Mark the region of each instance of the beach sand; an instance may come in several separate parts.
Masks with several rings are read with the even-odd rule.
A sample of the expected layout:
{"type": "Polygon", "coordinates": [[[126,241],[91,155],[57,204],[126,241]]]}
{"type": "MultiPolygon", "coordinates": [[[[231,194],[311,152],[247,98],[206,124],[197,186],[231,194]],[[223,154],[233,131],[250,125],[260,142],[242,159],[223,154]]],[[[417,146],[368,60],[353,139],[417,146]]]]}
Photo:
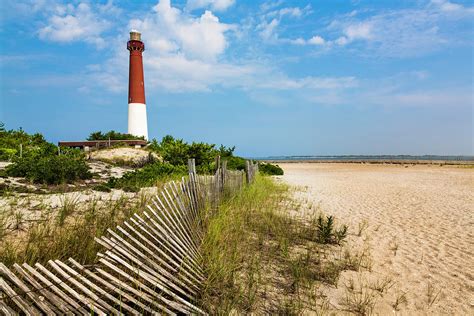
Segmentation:
{"type": "MultiPolygon", "coordinates": [[[[366,245],[370,251],[373,269],[362,273],[362,278],[394,281],[386,293],[376,299],[374,314],[414,314],[428,315],[437,314],[474,315],[474,169],[463,167],[432,166],[307,163],[285,163],[280,165],[285,171],[283,181],[299,187],[295,196],[305,202],[319,205],[322,211],[337,218],[339,222],[349,224],[350,234],[348,244],[355,249],[366,245]],[[363,232],[358,236],[359,226],[363,232]]],[[[356,277],[353,273],[345,273],[336,289],[325,289],[332,305],[341,306],[340,302],[344,294],[342,289],[349,276],[356,277]]]]}

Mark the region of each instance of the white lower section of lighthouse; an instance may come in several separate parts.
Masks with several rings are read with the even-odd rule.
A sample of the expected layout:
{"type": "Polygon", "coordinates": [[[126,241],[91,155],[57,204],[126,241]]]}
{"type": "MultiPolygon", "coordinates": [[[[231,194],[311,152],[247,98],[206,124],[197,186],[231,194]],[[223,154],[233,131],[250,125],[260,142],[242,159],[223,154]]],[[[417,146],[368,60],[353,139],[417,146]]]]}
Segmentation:
{"type": "Polygon", "coordinates": [[[142,103],[129,103],[128,110],[128,133],[135,136],[144,136],[146,140],[148,140],[147,117],[146,109],[146,105],[142,103]]]}

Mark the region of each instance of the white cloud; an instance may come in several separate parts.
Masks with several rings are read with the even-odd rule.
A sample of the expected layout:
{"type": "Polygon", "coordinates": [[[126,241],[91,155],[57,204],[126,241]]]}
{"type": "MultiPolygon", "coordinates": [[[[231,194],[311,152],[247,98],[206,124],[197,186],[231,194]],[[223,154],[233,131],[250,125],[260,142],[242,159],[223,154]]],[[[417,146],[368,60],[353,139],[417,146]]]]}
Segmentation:
{"type": "MultiPolygon", "coordinates": [[[[277,29],[284,17],[295,18],[300,18],[310,13],[311,11],[311,6],[309,5],[303,8],[295,7],[286,7],[266,12],[265,11],[271,7],[267,3],[261,6],[263,12],[260,16],[260,23],[256,27],[256,29],[263,40],[275,43],[291,43],[299,45],[303,45],[306,44],[301,41],[304,39],[299,39],[293,40],[285,38],[280,38],[277,29]]],[[[273,7],[281,5],[279,3],[273,7]]]]}
{"type": "MultiPolygon", "coordinates": [[[[205,11],[201,16],[194,16],[171,5],[170,0],[161,0],[152,10],[141,19],[134,19],[129,22],[128,29],[136,29],[140,31],[146,48],[144,54],[144,63],[147,88],[179,92],[186,91],[210,91],[214,85],[243,85],[237,81],[254,72],[254,66],[248,64],[233,64],[220,60],[228,45],[227,33],[235,29],[235,26],[221,22],[211,11],[205,11]]],[[[123,35],[113,47],[117,47],[113,57],[108,60],[98,69],[89,69],[88,75],[111,91],[120,92],[126,91],[128,59],[128,54],[123,45],[127,40],[125,31],[123,35]]]]}
{"type": "Polygon", "coordinates": [[[147,74],[148,84],[166,89],[168,91],[180,92],[187,91],[211,91],[215,85],[224,86],[243,87],[246,82],[241,80],[245,78],[249,79],[255,75],[257,67],[252,65],[239,65],[227,63],[210,63],[200,60],[193,59],[193,60],[185,58],[185,56],[179,54],[175,55],[158,57],[149,57],[146,61],[147,69],[150,72],[147,74]]]}
{"type": "Polygon", "coordinates": [[[111,23],[101,15],[104,11],[113,12],[118,10],[109,2],[103,6],[99,6],[95,12],[88,3],[82,2],[75,6],[71,4],[54,6],[54,13],[49,17],[47,25],[39,29],[38,34],[41,39],[59,42],[64,42],[83,41],[94,44],[99,47],[103,47],[105,43],[102,37],[103,32],[110,28],[111,23]]]}
{"type": "Polygon", "coordinates": [[[339,37],[339,38],[335,40],[335,43],[342,46],[347,44],[350,41],[344,36],[343,36],[339,37]]]}
{"type": "Polygon", "coordinates": [[[435,5],[439,6],[439,8],[443,11],[447,11],[449,12],[456,11],[464,9],[464,8],[462,5],[450,2],[451,1],[441,0],[432,0],[431,2],[435,5]]]}
{"type": "Polygon", "coordinates": [[[280,17],[287,15],[293,17],[300,17],[303,15],[303,11],[298,7],[290,7],[286,8],[283,8],[278,11],[280,17]]]}
{"type": "Polygon", "coordinates": [[[328,25],[327,30],[335,39],[327,41],[329,45],[333,43],[339,46],[348,45],[352,43],[363,43],[361,52],[371,56],[404,57],[418,56],[437,50],[450,43],[472,41],[466,39],[472,36],[472,28],[469,33],[465,27],[462,31],[458,27],[460,21],[467,21],[474,16],[474,8],[467,7],[444,0],[432,0],[430,4],[419,8],[392,10],[387,10],[372,14],[353,12],[336,18],[328,25]]]}
{"type": "Polygon", "coordinates": [[[223,23],[210,11],[206,11],[199,17],[193,17],[172,6],[169,0],[161,0],[153,9],[152,13],[148,15],[143,19],[136,19],[131,21],[129,27],[140,30],[147,42],[148,47],[155,49],[158,54],[173,52],[179,52],[189,58],[196,58],[209,60],[213,60],[223,53],[228,45],[225,33],[235,28],[233,25],[223,23]]]}
{"type": "Polygon", "coordinates": [[[325,39],[320,36],[314,36],[307,41],[309,44],[316,45],[324,45],[325,43],[325,39]]]}
{"type": "Polygon", "coordinates": [[[283,4],[284,1],[282,0],[274,1],[276,0],[269,0],[260,5],[260,9],[262,12],[266,12],[278,7],[283,4]]]}
{"type": "Polygon", "coordinates": [[[297,39],[290,40],[290,43],[297,45],[306,45],[307,43],[305,39],[301,38],[297,38],[297,39]]]}
{"type": "Polygon", "coordinates": [[[343,32],[350,41],[357,39],[362,39],[369,40],[373,37],[372,34],[372,29],[373,23],[369,21],[370,22],[365,22],[353,24],[348,25],[343,32]]]}
{"type": "Polygon", "coordinates": [[[235,3],[235,0],[188,0],[186,4],[186,9],[190,11],[201,8],[210,8],[215,11],[225,11],[235,3]]]}
{"type": "Polygon", "coordinates": [[[257,30],[260,30],[259,35],[265,40],[277,40],[278,36],[275,32],[276,27],[279,25],[279,20],[275,18],[270,21],[271,22],[264,21],[257,26],[257,30]]]}
{"type": "MultiPolygon", "coordinates": [[[[314,36],[307,40],[306,40],[303,38],[298,38],[290,40],[287,41],[290,43],[296,45],[302,45],[300,46],[307,45],[323,45],[327,42],[320,36],[314,36]]],[[[281,41],[286,41],[286,39],[281,39],[281,41]]]]}

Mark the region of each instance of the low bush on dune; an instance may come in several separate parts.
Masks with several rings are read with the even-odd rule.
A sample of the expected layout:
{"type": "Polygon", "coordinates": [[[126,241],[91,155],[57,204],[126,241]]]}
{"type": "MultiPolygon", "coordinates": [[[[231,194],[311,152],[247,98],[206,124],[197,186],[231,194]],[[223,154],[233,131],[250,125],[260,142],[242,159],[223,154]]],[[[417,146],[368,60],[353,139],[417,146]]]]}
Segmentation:
{"type": "Polygon", "coordinates": [[[0,161],[8,161],[12,159],[12,157],[14,157],[17,152],[17,150],[16,149],[6,148],[0,148],[0,161]]]}
{"type": "MultiPolygon", "coordinates": [[[[194,142],[190,144],[181,139],[177,139],[167,134],[160,142],[155,139],[152,140],[147,149],[151,152],[147,163],[140,169],[126,173],[120,179],[116,178],[110,179],[106,186],[113,188],[118,188],[127,191],[133,192],[142,187],[152,186],[159,182],[170,179],[180,177],[187,174],[188,168],[188,159],[195,158],[196,169],[199,174],[213,174],[216,169],[216,158],[219,156],[221,161],[227,161],[227,169],[232,170],[245,170],[246,161],[243,157],[234,156],[235,147],[227,147],[222,145],[217,149],[215,144],[211,144],[200,142],[194,142]],[[153,158],[157,153],[164,161],[157,161],[153,158]]],[[[280,167],[266,163],[260,163],[261,172],[268,175],[282,175],[283,171],[280,167]]]]}
{"type": "Polygon", "coordinates": [[[87,139],[88,140],[90,141],[99,140],[145,140],[143,136],[136,136],[129,134],[117,132],[113,130],[110,131],[105,133],[99,131],[91,133],[87,139]]]}
{"type": "Polygon", "coordinates": [[[240,157],[232,156],[224,159],[227,160],[227,168],[231,170],[245,170],[246,159],[240,157]]]}
{"type": "Polygon", "coordinates": [[[259,171],[267,175],[283,175],[284,173],[283,169],[277,165],[275,165],[268,163],[259,163],[259,171]]]}
{"type": "Polygon", "coordinates": [[[92,189],[96,191],[103,192],[111,192],[111,188],[108,186],[104,184],[99,184],[95,186],[92,189]]]}
{"type": "Polygon", "coordinates": [[[5,175],[16,177],[23,177],[34,183],[53,185],[67,183],[71,183],[78,180],[90,179],[92,176],[86,163],[83,155],[79,150],[66,149],[62,150],[62,154],[58,155],[58,147],[46,141],[42,134],[35,134],[31,135],[25,132],[21,128],[18,130],[6,130],[3,124],[0,124],[0,160],[9,160],[14,163],[6,167],[5,175]]]}
{"type": "Polygon", "coordinates": [[[107,185],[112,188],[116,188],[127,189],[127,191],[134,191],[134,188],[146,187],[155,185],[157,181],[161,181],[164,179],[182,176],[187,174],[187,168],[184,166],[174,166],[168,163],[159,161],[134,171],[125,173],[121,178],[112,178],[109,180],[107,185]]]}
{"type": "MultiPolygon", "coordinates": [[[[201,142],[194,142],[190,144],[181,139],[176,139],[169,135],[162,138],[161,142],[154,140],[150,144],[149,149],[159,154],[163,159],[165,161],[174,166],[187,166],[188,159],[193,158],[195,159],[196,168],[199,173],[211,173],[215,168],[215,159],[218,155],[222,155],[220,151],[216,149],[214,144],[209,144],[201,142]]],[[[221,147],[224,151],[232,156],[233,148],[228,149],[222,145],[221,147]]]]}
{"type": "Polygon", "coordinates": [[[11,161],[14,157],[19,156],[21,146],[24,153],[30,150],[36,150],[43,147],[49,147],[50,145],[55,146],[46,141],[42,135],[38,133],[32,135],[27,133],[20,128],[19,130],[6,130],[4,124],[0,121],[0,161],[11,161]]]}
{"type": "MultiPolygon", "coordinates": [[[[222,161],[227,161],[227,169],[232,170],[245,170],[246,159],[234,155],[235,147],[228,147],[221,145],[217,148],[215,144],[211,144],[200,142],[194,142],[190,144],[181,139],[177,139],[172,136],[168,135],[162,138],[161,142],[157,141],[156,139],[152,140],[148,148],[161,156],[163,160],[175,166],[186,166],[188,159],[195,158],[196,168],[199,173],[204,173],[209,174],[214,172],[216,168],[215,163],[216,158],[219,156],[222,161]]],[[[262,172],[268,175],[283,175],[283,170],[278,166],[267,163],[261,163],[260,166],[262,172]]]]}
{"type": "Polygon", "coordinates": [[[15,177],[24,177],[34,183],[54,185],[66,183],[71,183],[77,180],[91,179],[92,176],[87,165],[81,155],[69,155],[43,156],[39,154],[32,154],[22,158],[16,159],[14,164],[7,166],[6,171],[7,175],[15,177]]]}

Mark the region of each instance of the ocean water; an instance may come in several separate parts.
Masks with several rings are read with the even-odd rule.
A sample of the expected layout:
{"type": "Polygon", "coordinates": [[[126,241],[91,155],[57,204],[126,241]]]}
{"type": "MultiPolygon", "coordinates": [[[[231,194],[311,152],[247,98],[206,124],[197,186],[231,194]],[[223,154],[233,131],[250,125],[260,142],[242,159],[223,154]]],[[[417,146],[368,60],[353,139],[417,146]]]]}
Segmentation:
{"type": "Polygon", "coordinates": [[[428,161],[432,160],[451,161],[474,161],[474,156],[455,156],[427,155],[416,156],[406,155],[313,155],[315,156],[310,155],[308,156],[278,156],[258,157],[250,158],[257,160],[272,160],[276,161],[281,160],[290,160],[295,161],[302,160],[306,161],[315,160],[319,161],[330,160],[346,160],[351,161],[358,160],[362,161],[381,160],[424,160],[428,161]]]}

